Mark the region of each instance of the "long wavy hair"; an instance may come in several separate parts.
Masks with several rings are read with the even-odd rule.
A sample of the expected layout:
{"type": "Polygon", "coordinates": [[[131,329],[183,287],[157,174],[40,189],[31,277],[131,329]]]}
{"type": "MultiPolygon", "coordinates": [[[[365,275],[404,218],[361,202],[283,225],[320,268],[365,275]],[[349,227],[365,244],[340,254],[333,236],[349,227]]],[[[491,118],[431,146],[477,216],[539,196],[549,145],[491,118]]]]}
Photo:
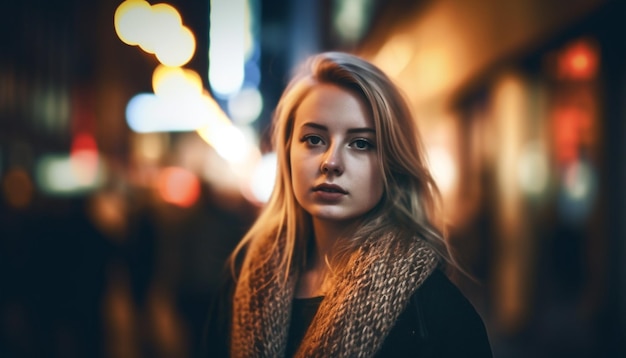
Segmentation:
{"type": "Polygon", "coordinates": [[[325,259],[331,266],[340,267],[347,263],[349,254],[356,251],[365,238],[394,231],[404,235],[395,235],[410,240],[421,239],[428,243],[444,261],[458,266],[450,254],[441,217],[441,196],[426,163],[422,141],[412,114],[401,92],[382,71],[370,63],[354,55],[337,52],[325,52],[311,57],[301,66],[282,94],[274,113],[272,142],[278,159],[275,185],[271,196],[258,218],[234,250],[230,260],[234,270],[236,258],[252,243],[272,237],[274,243],[270,251],[279,250],[281,271],[285,281],[292,272],[305,264],[312,231],[311,217],[298,203],[293,192],[289,150],[292,139],[294,116],[299,105],[314,86],[324,83],[337,85],[361,96],[374,121],[380,168],[384,183],[384,189],[381,201],[373,210],[362,218],[354,233],[337,241],[333,251],[333,256],[325,259]]]}

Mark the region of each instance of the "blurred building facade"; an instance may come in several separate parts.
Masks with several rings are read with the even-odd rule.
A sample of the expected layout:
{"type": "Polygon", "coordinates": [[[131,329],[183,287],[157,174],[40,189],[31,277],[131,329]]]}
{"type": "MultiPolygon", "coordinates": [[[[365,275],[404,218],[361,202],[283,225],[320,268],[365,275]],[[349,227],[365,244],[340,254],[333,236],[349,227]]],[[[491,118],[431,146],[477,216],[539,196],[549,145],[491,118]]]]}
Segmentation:
{"type": "Polygon", "coordinates": [[[451,220],[451,241],[470,269],[482,280],[483,286],[458,282],[488,318],[495,356],[618,356],[624,353],[624,281],[624,193],[620,185],[624,177],[624,104],[619,98],[624,92],[623,45],[619,39],[625,10],[620,2],[587,1],[565,2],[514,1],[505,3],[490,1],[461,2],[443,1],[421,2],[411,14],[400,0],[384,11],[359,50],[393,75],[414,105],[427,146],[444,149],[448,156],[430,155],[434,169],[446,157],[452,158],[454,170],[443,170],[445,180],[440,181],[451,220]]]}
{"type": "MultiPolygon", "coordinates": [[[[379,65],[399,84],[414,110],[436,179],[443,190],[451,240],[461,260],[478,282],[460,276],[455,279],[484,317],[497,357],[618,356],[626,354],[626,245],[624,177],[626,131],[624,44],[626,5],[611,0],[543,1],[456,1],[452,0],[390,1],[302,1],[275,0],[255,2],[260,12],[260,87],[265,104],[256,125],[263,151],[268,150],[266,134],[273,107],[293,68],[309,53],[325,50],[343,50],[357,53],[379,65]]],[[[120,1],[68,1],[12,4],[5,9],[0,27],[5,49],[0,56],[0,356],[88,356],[92,357],[195,356],[206,304],[218,282],[225,258],[261,207],[218,179],[225,163],[193,133],[136,134],[125,122],[125,106],[135,93],[150,90],[155,58],[119,41],[113,27],[113,15],[120,1]],[[186,207],[166,202],[159,188],[162,169],[174,166],[195,174],[200,188],[195,201],[186,207]],[[54,181],[56,171],[74,173],[74,190],[54,181]],[[156,148],[152,153],[136,149],[148,143],[156,148]]],[[[187,67],[200,73],[207,89],[210,1],[171,1],[196,36],[197,50],[187,67]]]]}

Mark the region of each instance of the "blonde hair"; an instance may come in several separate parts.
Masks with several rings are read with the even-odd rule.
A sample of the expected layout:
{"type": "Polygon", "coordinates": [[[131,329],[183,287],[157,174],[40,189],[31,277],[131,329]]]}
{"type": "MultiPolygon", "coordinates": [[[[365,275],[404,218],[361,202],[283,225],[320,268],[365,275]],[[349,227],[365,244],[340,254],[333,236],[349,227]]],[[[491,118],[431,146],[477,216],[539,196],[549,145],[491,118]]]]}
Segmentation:
{"type": "Polygon", "coordinates": [[[447,262],[457,266],[450,253],[445,237],[445,228],[439,223],[441,206],[440,194],[427,166],[419,133],[409,108],[402,94],[389,78],[375,66],[354,55],[337,52],[326,52],[311,57],[304,64],[287,86],[276,107],[273,120],[273,144],[278,158],[276,182],[272,194],[263,211],[236,248],[230,260],[234,271],[236,259],[250,243],[272,236],[276,239],[271,250],[281,250],[280,270],[286,280],[294,268],[304,265],[311,228],[311,216],[300,207],[293,193],[289,151],[296,109],[312,88],[321,83],[330,83],[352,91],[360,95],[371,112],[375,127],[378,153],[384,184],[384,193],[380,203],[362,221],[352,236],[338,241],[329,263],[340,267],[347,262],[348,255],[358,249],[364,238],[393,231],[407,233],[404,237],[411,239],[418,237],[426,242],[447,262]],[[285,247],[278,247],[281,236],[284,240],[285,247]]]}

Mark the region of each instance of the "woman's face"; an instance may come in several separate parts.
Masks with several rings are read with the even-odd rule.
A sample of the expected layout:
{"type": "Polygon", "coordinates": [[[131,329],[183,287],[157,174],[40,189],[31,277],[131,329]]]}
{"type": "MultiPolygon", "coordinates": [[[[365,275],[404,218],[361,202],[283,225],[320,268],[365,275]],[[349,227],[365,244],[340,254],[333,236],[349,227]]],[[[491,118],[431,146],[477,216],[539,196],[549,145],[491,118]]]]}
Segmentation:
{"type": "Polygon", "coordinates": [[[376,145],[376,134],[373,121],[361,98],[355,94],[333,84],[321,84],[315,86],[305,97],[295,113],[292,137],[289,149],[293,191],[298,202],[315,220],[341,222],[347,222],[358,218],[372,209],[381,199],[383,192],[383,179],[381,174],[376,145]]]}

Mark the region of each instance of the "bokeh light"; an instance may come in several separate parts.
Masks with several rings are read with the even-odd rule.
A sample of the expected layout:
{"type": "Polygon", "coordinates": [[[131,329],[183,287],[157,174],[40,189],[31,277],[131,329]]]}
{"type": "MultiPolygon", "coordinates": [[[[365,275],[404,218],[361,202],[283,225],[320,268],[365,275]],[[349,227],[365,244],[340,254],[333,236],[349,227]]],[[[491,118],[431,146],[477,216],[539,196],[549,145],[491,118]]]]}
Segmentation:
{"type": "Polygon", "coordinates": [[[138,45],[146,52],[156,54],[159,44],[166,46],[170,45],[173,38],[172,34],[177,33],[182,25],[182,20],[180,15],[174,7],[168,4],[162,3],[151,5],[149,17],[147,20],[146,25],[149,30],[144,33],[146,36],[138,45]]]}
{"type": "Polygon", "coordinates": [[[451,190],[456,180],[457,170],[453,158],[447,149],[441,146],[433,146],[427,149],[428,160],[433,177],[439,188],[444,193],[445,193],[451,190]]]}
{"type": "Polygon", "coordinates": [[[161,3],[153,5],[141,0],[128,0],[121,3],[116,10],[114,17],[114,24],[117,35],[123,42],[129,45],[136,45],[146,52],[155,55],[160,62],[168,66],[182,66],[189,62],[193,56],[196,46],[195,37],[192,31],[183,25],[180,14],[172,5],[161,3]]]}
{"type": "Polygon", "coordinates": [[[96,189],[101,185],[106,175],[105,168],[99,160],[95,169],[93,166],[93,157],[89,155],[84,156],[80,155],[72,157],[66,154],[46,154],[38,159],[35,169],[35,176],[38,187],[45,193],[51,195],[74,195],[79,194],[96,189]]]}
{"type": "Polygon", "coordinates": [[[543,146],[534,140],[525,144],[521,150],[520,159],[518,163],[518,168],[519,182],[522,190],[527,194],[531,196],[535,196],[543,194],[547,188],[549,182],[550,170],[547,155],[543,146]]]}
{"type": "Polygon", "coordinates": [[[372,60],[376,64],[393,78],[397,77],[408,65],[413,55],[412,50],[412,46],[413,40],[409,34],[401,33],[395,35],[387,41],[372,60]]]}
{"type": "Polygon", "coordinates": [[[137,45],[143,41],[147,36],[146,32],[148,32],[150,28],[147,23],[151,18],[151,12],[150,5],[148,2],[141,0],[126,0],[119,5],[114,14],[114,24],[116,32],[119,38],[125,43],[132,46],[137,45]]]}
{"type": "Polygon", "coordinates": [[[231,124],[216,121],[211,123],[211,125],[198,130],[198,134],[215,149],[218,154],[229,162],[234,163],[242,162],[246,160],[250,151],[252,146],[247,139],[243,132],[238,128],[231,124]]]}
{"type": "Polygon", "coordinates": [[[70,154],[70,159],[75,178],[80,185],[89,185],[94,182],[98,172],[98,168],[99,156],[95,139],[92,135],[85,133],[78,133],[73,139],[70,154]]]}
{"type": "Polygon", "coordinates": [[[579,39],[567,46],[562,52],[559,57],[558,70],[560,77],[565,79],[588,80],[593,78],[596,76],[599,60],[599,56],[597,46],[593,41],[586,39],[579,39]]]}
{"type": "Polygon", "coordinates": [[[226,98],[230,95],[239,91],[243,84],[244,74],[246,35],[246,0],[211,0],[210,25],[209,70],[209,83],[216,96],[226,98]]]}
{"type": "Polygon", "coordinates": [[[140,133],[178,131],[192,131],[207,125],[210,113],[204,102],[200,96],[193,97],[178,97],[172,98],[159,96],[149,93],[141,93],[134,96],[129,102],[126,109],[126,117],[129,127],[134,131],[140,133]]]}
{"type": "Polygon", "coordinates": [[[139,162],[154,163],[158,161],[164,154],[168,145],[168,136],[164,133],[137,133],[132,138],[132,143],[133,153],[135,157],[139,162]]]}
{"type": "Polygon", "coordinates": [[[577,160],[567,166],[562,174],[562,185],[558,203],[560,213],[566,221],[575,223],[582,224],[590,212],[593,205],[597,189],[597,175],[594,168],[585,160],[577,160]]]}
{"type": "Polygon", "coordinates": [[[165,202],[186,208],[192,206],[198,199],[200,195],[200,182],[196,175],[182,168],[176,167],[167,167],[160,172],[157,183],[157,188],[160,195],[165,202]]]}
{"type": "Polygon", "coordinates": [[[249,180],[249,190],[252,197],[251,199],[259,203],[264,203],[268,201],[273,190],[276,176],[277,164],[277,157],[275,152],[271,152],[263,155],[261,159],[256,166],[249,180]]]}
{"type": "Polygon", "coordinates": [[[185,69],[178,67],[159,65],[154,69],[152,80],[153,91],[157,96],[173,98],[178,97],[186,98],[187,97],[196,97],[202,94],[203,90],[202,81],[200,75],[196,72],[190,69],[185,69]]]}
{"type": "Polygon", "coordinates": [[[336,8],[335,15],[333,22],[334,27],[343,40],[349,43],[354,43],[360,39],[366,30],[373,2],[369,0],[338,0],[340,1],[333,1],[336,8]]]}
{"type": "Polygon", "coordinates": [[[34,187],[30,175],[22,168],[11,168],[5,175],[2,181],[2,189],[6,203],[15,208],[20,209],[26,208],[32,201],[34,194],[34,187]]]}
{"type": "Polygon", "coordinates": [[[228,111],[234,123],[242,125],[246,125],[255,121],[261,113],[263,108],[263,99],[260,92],[257,88],[244,88],[228,100],[228,111]]]}
{"type": "Polygon", "coordinates": [[[169,66],[182,66],[188,63],[194,55],[196,46],[195,38],[192,32],[189,28],[183,26],[178,29],[173,29],[160,38],[156,45],[156,50],[155,54],[158,60],[163,64],[169,66]]]}

